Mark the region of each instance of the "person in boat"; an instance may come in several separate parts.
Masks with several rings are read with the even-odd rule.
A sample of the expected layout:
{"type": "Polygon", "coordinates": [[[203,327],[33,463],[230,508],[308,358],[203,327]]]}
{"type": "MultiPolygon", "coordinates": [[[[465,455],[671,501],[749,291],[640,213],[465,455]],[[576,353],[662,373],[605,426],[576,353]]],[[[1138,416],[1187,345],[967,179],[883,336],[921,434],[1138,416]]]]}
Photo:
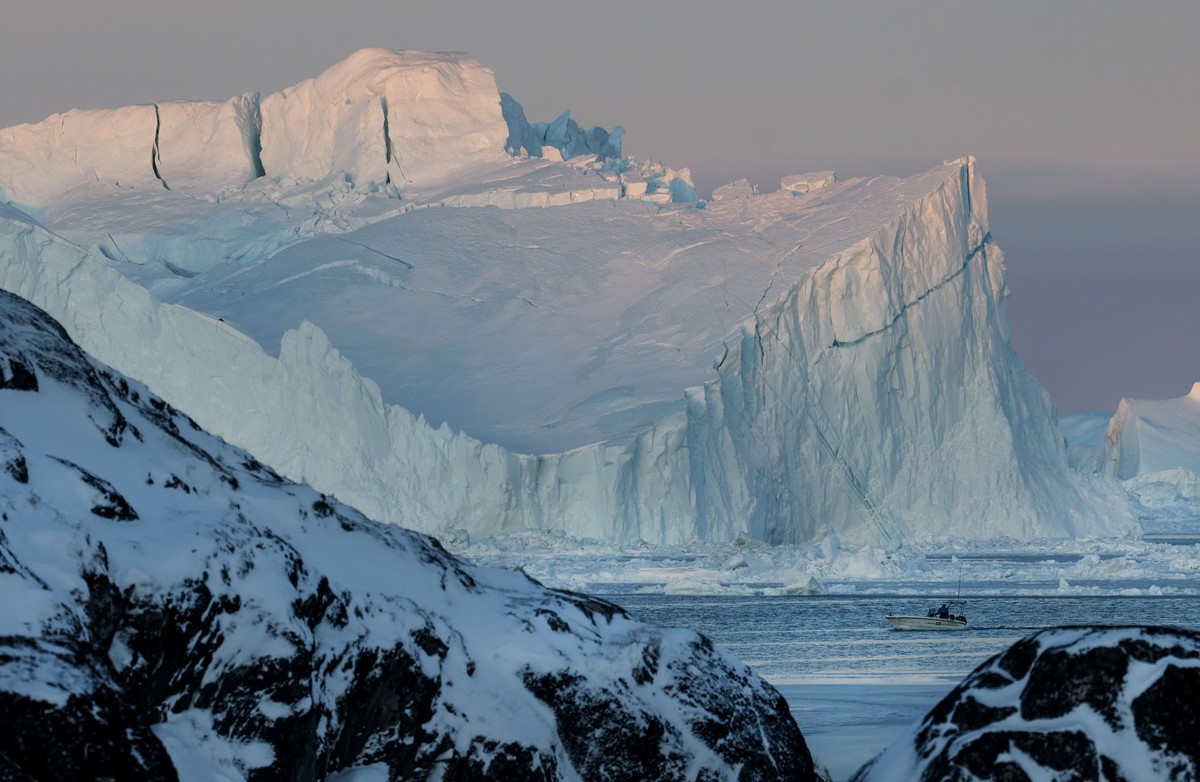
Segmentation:
{"type": "Polygon", "coordinates": [[[937,612],[937,617],[942,619],[946,619],[950,617],[949,609],[947,604],[943,603],[937,612]]]}

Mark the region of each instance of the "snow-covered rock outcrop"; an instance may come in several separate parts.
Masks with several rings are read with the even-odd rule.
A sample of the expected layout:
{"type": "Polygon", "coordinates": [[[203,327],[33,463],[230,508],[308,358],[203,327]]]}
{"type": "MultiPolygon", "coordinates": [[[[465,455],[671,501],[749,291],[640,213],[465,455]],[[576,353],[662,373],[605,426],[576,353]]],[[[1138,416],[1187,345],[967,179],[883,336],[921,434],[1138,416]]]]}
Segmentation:
{"type": "MultiPolygon", "coordinates": [[[[1069,471],[1048,398],[1009,346],[1001,254],[989,238],[985,187],[969,158],[911,177],[837,181],[830,172],[793,178],[792,188],[761,196],[750,190],[701,208],[668,202],[688,187],[684,173],[507,158],[500,169],[480,160],[450,184],[412,191],[402,213],[353,187],[280,192],[249,188],[228,201],[187,199],[162,188],[140,191],[136,204],[113,190],[74,193],[28,215],[9,206],[0,213],[0,285],[46,308],[89,352],[145,383],[207,427],[288,475],[354,504],[369,515],[437,533],[461,528],[476,536],[521,529],[563,530],[572,536],[658,543],[732,539],[742,533],[779,544],[835,533],[857,543],[951,535],[1028,537],[1128,533],[1135,529],[1127,503],[1114,482],[1069,471]],[[602,196],[640,182],[653,204],[602,196]],[[448,204],[503,204],[511,210],[418,208],[448,204]]],[[[349,65],[332,69],[329,85],[359,84],[349,65]]],[[[308,86],[313,111],[333,93],[308,86]]],[[[496,97],[500,144],[508,136],[496,97]]]]}
{"type": "Polygon", "coordinates": [[[285,481],[245,453],[211,436],[141,386],[88,359],[47,315],[8,293],[0,293],[0,600],[0,771],[4,778],[241,779],[319,779],[356,768],[360,779],[812,779],[811,757],[781,695],[694,632],[653,628],[633,621],[617,606],[578,594],[545,589],[520,573],[468,566],[422,535],[375,522],[307,487],[285,481]]]}
{"type": "Polygon", "coordinates": [[[1196,740],[1200,719],[1194,703],[1200,690],[1200,636],[1188,630],[1150,627],[1055,628],[1031,635],[975,670],[904,737],[853,776],[855,782],[906,780],[953,782],[981,779],[1178,780],[1200,776],[1200,752],[1196,740]]]}

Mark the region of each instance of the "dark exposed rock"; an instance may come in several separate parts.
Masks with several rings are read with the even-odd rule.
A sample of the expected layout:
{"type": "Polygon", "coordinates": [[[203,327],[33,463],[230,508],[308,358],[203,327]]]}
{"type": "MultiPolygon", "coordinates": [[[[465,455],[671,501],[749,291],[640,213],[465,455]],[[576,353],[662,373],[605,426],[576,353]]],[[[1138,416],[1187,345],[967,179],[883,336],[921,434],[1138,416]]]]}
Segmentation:
{"type": "Polygon", "coordinates": [[[1121,689],[1113,685],[1124,681],[1128,666],[1128,659],[1124,651],[1118,647],[1099,647],[1076,653],[1057,650],[1043,652],[1034,663],[1021,696],[1021,718],[1027,721],[1060,717],[1084,705],[1102,716],[1113,730],[1120,729],[1116,701],[1121,689]]]}
{"type": "Polygon", "coordinates": [[[121,686],[113,680],[108,663],[91,648],[71,641],[52,642],[19,637],[0,637],[0,681],[15,679],[28,683],[29,690],[0,688],[0,778],[8,780],[50,780],[85,779],[140,780],[169,782],[177,779],[176,771],[162,745],[150,730],[151,721],[134,707],[121,686]],[[41,679],[29,675],[36,670],[41,679]]]}
{"type": "Polygon", "coordinates": [[[745,668],[732,669],[721,682],[701,677],[689,676],[687,672],[719,666],[724,653],[715,648],[706,637],[701,636],[688,646],[688,656],[663,659],[660,652],[659,666],[671,674],[676,684],[666,688],[686,707],[690,707],[689,720],[692,730],[702,737],[714,752],[731,763],[741,763],[739,780],[808,779],[815,775],[814,765],[802,734],[791,717],[787,701],[776,691],[759,692],[755,700],[723,697],[721,693],[739,689],[745,692],[754,692],[752,676],[745,668]],[[764,739],[774,750],[769,753],[755,752],[755,743],[764,739]]]}
{"type": "Polygon", "coordinates": [[[476,737],[472,743],[471,751],[465,756],[455,755],[438,764],[446,779],[457,780],[493,780],[497,782],[551,782],[560,778],[555,756],[537,752],[514,742],[501,743],[476,737]]]}
{"type": "Polygon", "coordinates": [[[1143,742],[1170,757],[1169,766],[1177,770],[1181,777],[1190,774],[1195,775],[1200,767],[1200,667],[1168,665],[1157,680],[1133,701],[1131,708],[1138,736],[1143,742]]]}
{"type": "Polygon", "coordinates": [[[973,697],[969,696],[957,702],[953,710],[952,721],[964,732],[974,731],[1000,721],[1017,712],[1017,708],[1010,706],[998,708],[984,705],[973,697]]]}
{"type": "Polygon", "coordinates": [[[38,385],[36,376],[28,366],[20,361],[13,360],[0,364],[0,389],[6,389],[24,391],[38,391],[38,385]]]}
{"type": "Polygon", "coordinates": [[[1200,777],[1200,634],[1181,629],[1153,627],[1084,627],[1050,629],[1031,635],[979,667],[927,715],[911,737],[890,748],[857,772],[856,782],[907,779],[941,782],[1050,779],[1091,780],[1188,780],[1200,777]],[[1120,736],[1120,752],[1112,752],[1112,735],[1120,736]]]}
{"type": "Polygon", "coordinates": [[[926,780],[960,780],[965,781],[978,779],[1030,780],[1030,776],[1019,763],[1010,759],[1016,751],[1026,756],[1039,767],[1059,774],[1060,779],[1063,773],[1080,782],[1094,782],[1099,779],[1099,757],[1094,742],[1080,731],[1018,732],[993,731],[979,733],[978,737],[967,742],[952,761],[943,755],[922,778],[926,780]]]}
{"type": "Polygon", "coordinates": [[[1010,680],[1021,679],[1025,677],[1034,663],[1039,652],[1039,647],[1033,636],[1020,640],[997,660],[997,668],[1004,673],[1008,674],[1010,680]]]}
{"type": "Polygon", "coordinates": [[[76,471],[83,482],[95,490],[98,495],[91,509],[92,513],[102,518],[119,521],[133,521],[139,518],[137,513],[128,502],[109,482],[74,463],[65,459],[55,459],[60,463],[76,471]]]}
{"type": "Polygon", "coordinates": [[[21,442],[0,427],[0,466],[15,482],[23,484],[28,483],[29,478],[27,462],[22,452],[21,442]]]}
{"type": "Polygon", "coordinates": [[[620,693],[593,687],[580,675],[567,672],[538,675],[530,671],[525,676],[526,687],[553,709],[568,754],[574,766],[584,778],[634,782],[653,779],[684,779],[689,759],[678,750],[681,738],[677,730],[652,714],[626,707],[620,693]]]}

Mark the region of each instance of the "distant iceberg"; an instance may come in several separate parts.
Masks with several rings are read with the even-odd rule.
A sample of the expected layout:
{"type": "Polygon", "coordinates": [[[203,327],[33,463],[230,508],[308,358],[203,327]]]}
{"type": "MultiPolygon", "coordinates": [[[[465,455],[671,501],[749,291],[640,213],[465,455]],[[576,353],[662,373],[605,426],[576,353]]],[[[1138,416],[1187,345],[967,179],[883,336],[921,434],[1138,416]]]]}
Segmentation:
{"type": "Polygon", "coordinates": [[[1184,520],[1193,523],[1200,518],[1200,382],[1195,382],[1186,396],[1165,400],[1122,399],[1112,418],[1102,414],[1076,414],[1064,417],[1063,426],[1068,432],[1068,450],[1071,463],[1082,470],[1109,475],[1119,478],[1138,504],[1140,515],[1148,518],[1184,520]]]}

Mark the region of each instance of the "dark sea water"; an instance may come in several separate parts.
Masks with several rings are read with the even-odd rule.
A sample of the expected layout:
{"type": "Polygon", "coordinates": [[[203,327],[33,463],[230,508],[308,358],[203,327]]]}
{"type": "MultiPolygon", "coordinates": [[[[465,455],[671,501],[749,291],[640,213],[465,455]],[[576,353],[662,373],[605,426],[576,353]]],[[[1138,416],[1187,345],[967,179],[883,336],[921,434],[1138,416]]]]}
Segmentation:
{"type": "Polygon", "coordinates": [[[967,674],[1026,635],[1044,628],[1069,625],[1166,625],[1200,631],[1200,598],[1192,596],[1136,597],[965,597],[969,629],[951,632],[897,632],[883,618],[888,613],[922,615],[946,596],[923,600],[907,596],[679,596],[640,594],[605,594],[638,619],[655,625],[694,628],[753,668],[785,696],[817,762],[829,769],[835,780],[843,780],[918,721],[967,674]]]}

